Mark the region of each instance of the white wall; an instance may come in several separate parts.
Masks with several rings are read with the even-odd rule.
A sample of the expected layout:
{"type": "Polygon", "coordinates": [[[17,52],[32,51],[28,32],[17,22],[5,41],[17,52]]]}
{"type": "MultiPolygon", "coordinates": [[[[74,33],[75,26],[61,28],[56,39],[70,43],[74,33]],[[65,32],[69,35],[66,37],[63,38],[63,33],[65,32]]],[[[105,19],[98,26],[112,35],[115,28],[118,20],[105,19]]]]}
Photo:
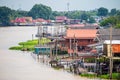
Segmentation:
{"type": "Polygon", "coordinates": [[[39,32],[40,34],[44,32],[43,31],[47,33],[49,33],[54,36],[55,35],[61,34],[65,33],[66,29],[64,26],[65,25],[62,25],[58,26],[40,26],[39,28],[39,32]]]}

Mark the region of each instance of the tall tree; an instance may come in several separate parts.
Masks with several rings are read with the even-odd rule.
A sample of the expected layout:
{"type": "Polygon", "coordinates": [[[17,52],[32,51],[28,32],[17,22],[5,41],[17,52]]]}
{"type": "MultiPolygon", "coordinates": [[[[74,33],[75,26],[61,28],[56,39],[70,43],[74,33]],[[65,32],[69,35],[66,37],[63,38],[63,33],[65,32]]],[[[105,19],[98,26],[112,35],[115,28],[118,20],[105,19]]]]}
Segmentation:
{"type": "Polygon", "coordinates": [[[107,16],[108,14],[108,9],[103,7],[102,7],[98,9],[98,11],[97,15],[100,16],[107,16]]]}
{"type": "Polygon", "coordinates": [[[111,16],[103,20],[100,24],[102,26],[106,26],[110,24],[111,24],[116,28],[120,28],[120,15],[114,15],[116,16],[111,16]]]}
{"type": "Polygon", "coordinates": [[[83,20],[87,21],[88,20],[90,16],[84,12],[80,15],[80,19],[83,20]]]}
{"type": "Polygon", "coordinates": [[[112,9],[111,8],[110,15],[112,15],[112,16],[116,14],[117,12],[116,8],[112,9]]]}
{"type": "Polygon", "coordinates": [[[96,22],[94,18],[92,17],[90,17],[88,23],[95,23],[96,22]]]}
{"type": "Polygon", "coordinates": [[[17,10],[16,13],[21,17],[28,16],[28,11],[19,10],[21,11],[17,10]]]}
{"type": "Polygon", "coordinates": [[[52,12],[52,9],[49,7],[42,4],[35,4],[29,12],[28,15],[31,16],[36,19],[36,18],[40,18],[49,19],[50,16],[52,12]]]}
{"type": "Polygon", "coordinates": [[[10,17],[12,13],[12,10],[10,8],[3,6],[5,7],[0,7],[0,25],[2,26],[6,26],[10,25],[10,17]]]}

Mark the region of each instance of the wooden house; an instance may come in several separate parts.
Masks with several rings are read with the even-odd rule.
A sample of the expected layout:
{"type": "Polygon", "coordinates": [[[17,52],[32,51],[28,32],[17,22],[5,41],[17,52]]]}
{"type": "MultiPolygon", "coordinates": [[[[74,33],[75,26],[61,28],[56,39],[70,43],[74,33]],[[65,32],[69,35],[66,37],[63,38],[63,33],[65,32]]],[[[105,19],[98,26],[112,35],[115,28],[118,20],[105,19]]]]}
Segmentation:
{"type": "Polygon", "coordinates": [[[112,44],[111,42],[112,49],[112,53],[115,53],[113,54],[115,57],[119,56],[120,58],[120,29],[116,29],[112,28],[111,32],[109,28],[107,29],[99,29],[97,32],[97,38],[96,36],[95,41],[98,41],[102,46],[103,44],[103,54],[107,55],[109,57],[110,56],[109,51],[110,53],[110,34],[112,36],[111,40],[112,44]]]}
{"type": "Polygon", "coordinates": [[[60,47],[63,47],[61,48],[67,51],[68,51],[69,54],[76,53],[85,52],[86,51],[90,51],[90,50],[87,46],[87,45],[96,43],[96,41],[94,41],[94,39],[96,36],[96,34],[97,30],[95,29],[68,29],[66,32],[66,36],[64,36],[64,41],[61,41],[60,43],[60,47]]]}
{"type": "Polygon", "coordinates": [[[110,48],[110,40],[106,40],[104,41],[104,53],[107,53],[107,56],[110,57],[110,51],[112,51],[113,56],[118,57],[119,56],[120,57],[120,40],[113,40],[111,41],[111,48],[110,48]],[[112,49],[111,48],[112,48],[112,49]],[[110,49],[111,49],[111,50],[110,49]]]}

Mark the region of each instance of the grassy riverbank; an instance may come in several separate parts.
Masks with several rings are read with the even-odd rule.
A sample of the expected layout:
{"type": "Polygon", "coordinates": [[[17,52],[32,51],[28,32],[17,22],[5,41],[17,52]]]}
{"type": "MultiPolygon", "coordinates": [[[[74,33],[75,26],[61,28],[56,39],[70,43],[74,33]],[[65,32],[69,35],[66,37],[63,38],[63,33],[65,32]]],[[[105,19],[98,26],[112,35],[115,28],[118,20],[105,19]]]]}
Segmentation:
{"type": "MultiPolygon", "coordinates": [[[[18,46],[13,46],[8,49],[12,50],[24,50],[33,51],[34,50],[34,46],[38,44],[38,39],[34,39],[36,40],[29,40],[25,42],[20,42],[19,41],[18,46]]],[[[46,38],[42,38],[40,41],[40,44],[44,44],[50,42],[50,40],[46,38]]]]}
{"type": "MultiPolygon", "coordinates": [[[[99,75],[98,76],[95,74],[80,74],[81,78],[82,77],[95,78],[95,77],[98,78],[105,79],[109,79],[109,74],[105,74],[99,75]]],[[[120,78],[120,73],[112,73],[112,79],[117,80],[119,80],[120,78]]]]}

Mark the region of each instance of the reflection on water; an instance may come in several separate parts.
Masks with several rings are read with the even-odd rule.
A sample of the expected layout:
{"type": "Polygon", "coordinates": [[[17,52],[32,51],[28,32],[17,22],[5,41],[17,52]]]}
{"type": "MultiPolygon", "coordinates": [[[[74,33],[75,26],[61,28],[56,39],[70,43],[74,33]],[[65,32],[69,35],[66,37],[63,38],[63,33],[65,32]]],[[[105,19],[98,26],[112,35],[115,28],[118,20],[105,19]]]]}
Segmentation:
{"type": "Polygon", "coordinates": [[[79,77],[68,73],[63,71],[58,71],[51,68],[49,67],[51,66],[47,66],[41,63],[36,62],[32,57],[30,52],[15,51],[11,51],[7,49],[11,46],[17,45],[17,43],[21,41],[25,41],[31,39],[32,39],[32,34],[36,34],[37,30],[37,27],[7,27],[5,28],[0,28],[0,43],[1,41],[0,50],[0,80],[86,80],[88,79],[83,79],[79,77]]]}

